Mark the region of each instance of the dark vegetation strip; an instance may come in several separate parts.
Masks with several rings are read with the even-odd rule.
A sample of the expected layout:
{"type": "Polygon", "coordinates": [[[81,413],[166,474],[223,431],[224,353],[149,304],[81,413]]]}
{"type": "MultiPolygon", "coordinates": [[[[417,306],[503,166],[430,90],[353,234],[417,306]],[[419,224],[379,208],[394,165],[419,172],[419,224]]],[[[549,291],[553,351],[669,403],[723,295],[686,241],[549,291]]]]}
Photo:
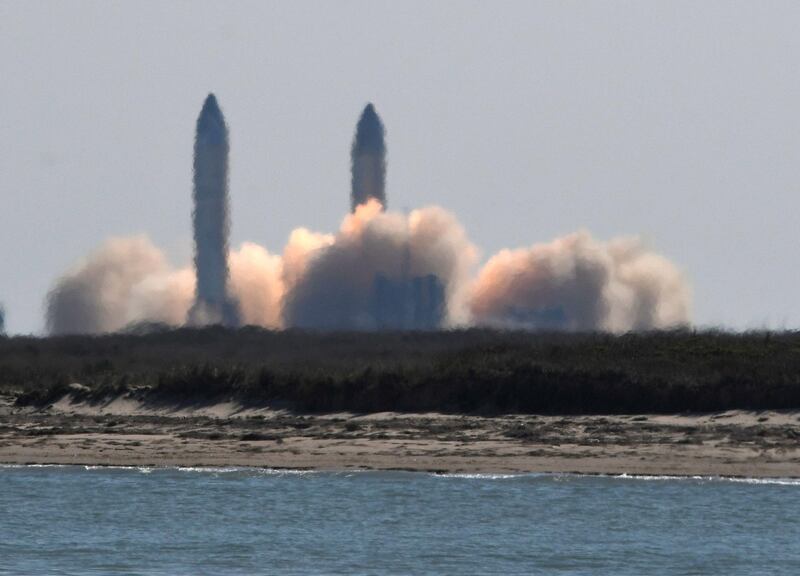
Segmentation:
{"type": "Polygon", "coordinates": [[[800,409],[800,333],[743,333],[677,331],[621,335],[496,332],[477,330],[432,333],[321,333],[294,331],[274,332],[253,328],[232,331],[216,328],[160,330],[141,335],[119,334],[96,337],[0,338],[0,391],[15,395],[19,404],[45,405],[69,392],[88,401],[100,401],[125,393],[151,403],[203,403],[232,399],[247,404],[286,407],[302,412],[349,411],[434,411],[460,413],[643,413],[705,412],[732,409],[800,409]]]}

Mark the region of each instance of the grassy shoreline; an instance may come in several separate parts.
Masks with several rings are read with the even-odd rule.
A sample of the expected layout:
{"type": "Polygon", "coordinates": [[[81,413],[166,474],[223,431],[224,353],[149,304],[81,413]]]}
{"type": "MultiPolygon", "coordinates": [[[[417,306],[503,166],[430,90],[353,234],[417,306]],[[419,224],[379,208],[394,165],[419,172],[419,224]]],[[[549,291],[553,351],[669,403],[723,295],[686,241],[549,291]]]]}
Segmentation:
{"type": "Polygon", "coordinates": [[[150,333],[40,338],[26,337],[0,338],[0,392],[14,396],[19,405],[46,405],[69,393],[76,399],[91,402],[126,395],[150,404],[205,403],[233,400],[243,404],[288,408],[298,412],[402,412],[560,414],[611,414],[709,412],[732,410],[800,410],[800,332],[758,332],[738,334],[712,331],[679,331],[621,335],[502,332],[479,330],[427,333],[322,333],[295,331],[274,332],[250,327],[234,331],[214,327],[203,329],[156,330],[150,333]]]}

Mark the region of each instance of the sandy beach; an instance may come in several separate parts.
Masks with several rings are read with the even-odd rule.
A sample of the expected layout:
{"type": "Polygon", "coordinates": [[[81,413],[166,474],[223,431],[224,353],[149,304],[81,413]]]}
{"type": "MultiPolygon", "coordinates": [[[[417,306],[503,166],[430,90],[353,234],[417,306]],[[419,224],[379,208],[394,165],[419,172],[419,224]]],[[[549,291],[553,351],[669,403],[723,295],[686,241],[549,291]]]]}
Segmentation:
{"type": "Polygon", "coordinates": [[[124,397],[93,406],[64,399],[44,409],[17,408],[9,396],[0,400],[0,462],[8,464],[63,464],[169,466],[245,466],[329,470],[412,470],[457,473],[568,472],[593,474],[698,475],[765,477],[800,477],[800,412],[729,412],[701,415],[549,416],[515,415],[492,417],[461,415],[384,413],[364,415],[351,414],[299,415],[278,410],[246,408],[228,403],[192,407],[146,406],[124,397]]]}

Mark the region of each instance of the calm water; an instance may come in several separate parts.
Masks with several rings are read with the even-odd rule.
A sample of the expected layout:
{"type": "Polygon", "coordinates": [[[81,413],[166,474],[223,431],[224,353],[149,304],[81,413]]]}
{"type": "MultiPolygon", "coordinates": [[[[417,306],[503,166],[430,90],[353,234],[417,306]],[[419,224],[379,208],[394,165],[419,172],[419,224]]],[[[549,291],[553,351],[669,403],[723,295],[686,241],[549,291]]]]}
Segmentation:
{"type": "Polygon", "coordinates": [[[800,482],[753,482],[700,479],[641,479],[535,475],[507,477],[466,477],[403,473],[292,473],[263,470],[143,469],[87,469],[83,467],[0,467],[0,574],[632,574],[800,574],[800,482]]]}

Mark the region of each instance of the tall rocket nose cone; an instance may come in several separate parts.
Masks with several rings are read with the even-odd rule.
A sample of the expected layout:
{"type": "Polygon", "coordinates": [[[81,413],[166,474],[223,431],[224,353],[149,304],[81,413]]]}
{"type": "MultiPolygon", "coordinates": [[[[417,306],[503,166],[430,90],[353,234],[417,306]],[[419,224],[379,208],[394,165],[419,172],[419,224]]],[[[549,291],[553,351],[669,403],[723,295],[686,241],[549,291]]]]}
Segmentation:
{"type": "Polygon", "coordinates": [[[375,152],[382,153],[386,150],[384,141],[385,131],[383,124],[372,103],[368,103],[364,109],[358,121],[354,146],[359,152],[375,152]]]}
{"type": "Polygon", "coordinates": [[[217,100],[213,93],[209,93],[207,97],[204,102],[201,113],[201,117],[217,117],[222,118],[222,113],[217,100]]]}
{"type": "Polygon", "coordinates": [[[216,98],[212,92],[207,97],[204,103],[197,122],[197,138],[209,143],[214,144],[223,143],[227,138],[227,129],[223,115],[216,98]]]}

